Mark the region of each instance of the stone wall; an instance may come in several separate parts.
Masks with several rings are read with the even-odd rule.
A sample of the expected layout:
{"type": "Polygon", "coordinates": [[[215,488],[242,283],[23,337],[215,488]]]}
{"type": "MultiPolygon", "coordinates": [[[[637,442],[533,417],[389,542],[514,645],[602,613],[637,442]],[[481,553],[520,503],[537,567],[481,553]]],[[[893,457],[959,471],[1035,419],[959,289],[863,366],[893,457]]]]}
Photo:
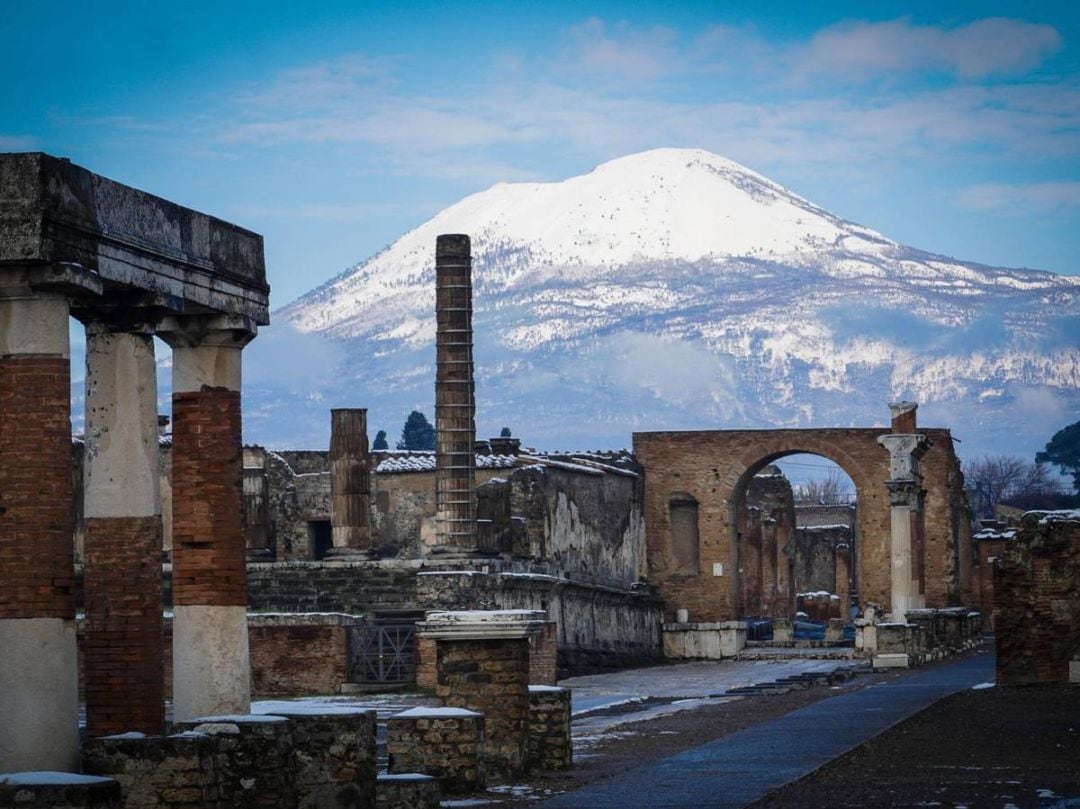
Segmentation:
{"type": "Polygon", "coordinates": [[[430,776],[416,773],[386,774],[377,777],[377,809],[439,809],[441,801],[441,792],[438,780],[430,776]]]}
{"type": "MultiPolygon", "coordinates": [[[[732,572],[732,503],[739,503],[752,476],[767,464],[792,453],[815,453],[836,462],[854,481],[859,502],[856,520],[858,578],[862,603],[890,603],[891,588],[889,495],[885,483],[890,477],[888,453],[876,442],[888,427],[797,430],[750,430],[635,433],[634,451],[645,472],[645,516],[650,584],[656,585],[665,603],[666,621],[673,621],[676,608],[687,608],[696,621],[721,621],[736,617],[738,587],[732,572]],[[699,504],[700,560],[696,576],[673,575],[668,504],[673,493],[691,495],[699,504]]],[[[962,480],[948,429],[919,429],[931,442],[922,462],[925,488],[927,606],[942,607],[960,603],[963,591],[960,560],[971,542],[964,542],[967,522],[959,519],[962,480]]]]}
{"type": "Polygon", "coordinates": [[[571,713],[571,697],[569,689],[543,685],[530,685],[529,690],[530,709],[528,731],[528,747],[527,754],[530,767],[543,770],[555,770],[566,769],[572,766],[571,713]]]}
{"type": "Polygon", "coordinates": [[[995,570],[994,587],[998,682],[1003,685],[1026,685],[1080,682],[1080,560],[1080,510],[1066,512],[1030,512],[1025,515],[1018,536],[1008,544],[995,570]]]}
{"type": "Polygon", "coordinates": [[[286,695],[292,696],[336,694],[348,679],[347,654],[347,627],[362,622],[359,617],[336,614],[300,615],[267,615],[249,614],[249,638],[253,693],[260,696],[286,695]]]}
{"type": "Polygon", "coordinates": [[[122,809],[120,785],[111,779],[81,775],[31,772],[13,774],[0,779],[0,809],[122,809]]]}
{"type": "Polygon", "coordinates": [[[467,793],[483,790],[485,783],[484,764],[485,718],[482,713],[461,708],[414,708],[390,717],[387,721],[387,751],[389,758],[388,769],[391,774],[421,773],[439,778],[443,791],[450,793],[467,793]]]}
{"type": "MultiPolygon", "coordinates": [[[[738,534],[740,601],[740,614],[751,616],[787,617],[791,615],[794,602],[794,590],[792,578],[795,520],[793,492],[789,483],[777,467],[770,466],[749,480],[743,506],[739,511],[738,534]]],[[[697,570],[685,571],[692,578],[696,577],[697,570]]]]}

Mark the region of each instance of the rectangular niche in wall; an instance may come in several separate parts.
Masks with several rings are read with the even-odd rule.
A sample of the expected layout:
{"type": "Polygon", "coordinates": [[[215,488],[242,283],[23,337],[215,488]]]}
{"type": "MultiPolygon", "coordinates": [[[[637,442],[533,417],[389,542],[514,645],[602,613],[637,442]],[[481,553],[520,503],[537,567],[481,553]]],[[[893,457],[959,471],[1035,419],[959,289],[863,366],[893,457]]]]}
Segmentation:
{"type": "Polygon", "coordinates": [[[684,494],[674,494],[669,500],[669,521],[671,536],[671,555],[674,573],[681,575],[699,575],[699,512],[698,502],[692,496],[684,494]]]}
{"type": "Polygon", "coordinates": [[[332,537],[331,524],[330,520],[317,520],[308,522],[311,558],[317,560],[322,560],[332,546],[332,537]]]}

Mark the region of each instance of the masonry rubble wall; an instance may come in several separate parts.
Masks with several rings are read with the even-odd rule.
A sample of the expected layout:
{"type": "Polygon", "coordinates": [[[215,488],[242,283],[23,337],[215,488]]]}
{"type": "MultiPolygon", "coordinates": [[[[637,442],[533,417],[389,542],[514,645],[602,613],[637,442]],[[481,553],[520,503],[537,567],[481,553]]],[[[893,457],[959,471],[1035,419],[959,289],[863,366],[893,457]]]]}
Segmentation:
{"type": "Polygon", "coordinates": [[[387,752],[389,757],[388,770],[391,774],[420,773],[438,778],[443,791],[449,794],[468,793],[482,790],[485,785],[484,752],[485,748],[485,715],[480,712],[459,708],[414,708],[389,717],[387,721],[387,752]]]}
{"type": "Polygon", "coordinates": [[[573,762],[571,731],[571,690],[548,685],[529,684],[529,715],[527,756],[530,768],[544,770],[558,770],[570,768],[573,762]]]}
{"type": "Polygon", "coordinates": [[[439,780],[433,777],[417,773],[379,775],[377,782],[377,809],[440,809],[441,795],[439,780]]]}
{"type": "Polygon", "coordinates": [[[52,772],[22,772],[10,774],[0,774],[0,809],[122,809],[121,786],[112,779],[52,772]]]}
{"type": "Polygon", "coordinates": [[[1017,537],[1008,543],[994,571],[995,629],[997,648],[997,679],[1000,684],[1012,686],[1080,682],[1080,560],[1080,510],[1052,512],[1029,512],[1025,514],[1017,537]]]}

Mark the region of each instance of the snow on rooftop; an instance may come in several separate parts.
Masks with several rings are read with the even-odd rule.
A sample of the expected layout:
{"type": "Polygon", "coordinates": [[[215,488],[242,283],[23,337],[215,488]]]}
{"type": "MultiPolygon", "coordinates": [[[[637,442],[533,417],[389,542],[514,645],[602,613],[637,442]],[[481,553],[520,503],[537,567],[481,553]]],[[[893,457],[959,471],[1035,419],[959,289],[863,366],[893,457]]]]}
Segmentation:
{"type": "Polygon", "coordinates": [[[230,724],[285,722],[289,721],[285,717],[266,714],[231,714],[217,716],[199,717],[190,721],[191,723],[208,724],[230,724]]]}
{"type": "MultiPolygon", "coordinates": [[[[436,466],[435,453],[422,453],[412,452],[404,455],[391,455],[380,462],[375,469],[375,473],[386,474],[435,471],[436,466]]],[[[476,469],[491,469],[512,468],[517,465],[517,457],[513,455],[476,455],[476,469]]]]}
{"type": "Polygon", "coordinates": [[[565,692],[567,689],[559,686],[541,685],[529,685],[528,689],[530,693],[565,692]]]}

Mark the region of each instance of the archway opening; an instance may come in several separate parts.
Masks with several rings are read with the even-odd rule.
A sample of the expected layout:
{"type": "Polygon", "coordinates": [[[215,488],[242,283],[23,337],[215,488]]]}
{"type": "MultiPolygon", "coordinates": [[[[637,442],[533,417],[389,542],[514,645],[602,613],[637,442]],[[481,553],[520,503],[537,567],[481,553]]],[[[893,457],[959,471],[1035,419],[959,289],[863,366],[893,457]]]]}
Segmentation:
{"type": "MultiPolygon", "coordinates": [[[[858,609],[857,520],[857,492],[854,480],[837,462],[821,455],[794,450],[763,458],[749,468],[741,478],[732,503],[732,556],[736,561],[733,582],[736,615],[750,624],[750,639],[769,640],[775,619],[791,619],[795,640],[824,640],[832,618],[847,626],[858,609]]],[[[854,637],[850,627],[837,639],[835,622],[829,639],[835,641],[854,637]]]]}

